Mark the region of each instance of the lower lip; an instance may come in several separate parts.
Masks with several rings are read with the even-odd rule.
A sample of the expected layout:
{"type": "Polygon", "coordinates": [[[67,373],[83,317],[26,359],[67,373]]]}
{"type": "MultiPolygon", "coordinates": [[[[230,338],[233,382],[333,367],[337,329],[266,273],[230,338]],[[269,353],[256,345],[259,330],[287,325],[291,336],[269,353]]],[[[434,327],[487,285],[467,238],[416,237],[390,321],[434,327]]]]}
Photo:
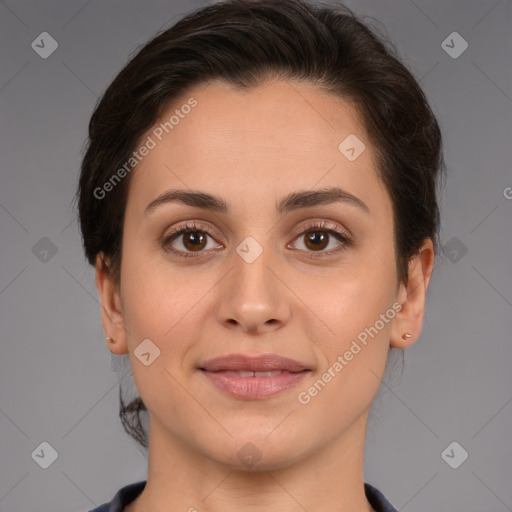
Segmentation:
{"type": "Polygon", "coordinates": [[[240,377],[235,375],[222,372],[211,372],[203,370],[203,374],[219,389],[234,397],[242,399],[263,399],[280,393],[297,385],[306,375],[310,371],[304,371],[293,373],[283,373],[273,376],[249,377],[240,377]]]}

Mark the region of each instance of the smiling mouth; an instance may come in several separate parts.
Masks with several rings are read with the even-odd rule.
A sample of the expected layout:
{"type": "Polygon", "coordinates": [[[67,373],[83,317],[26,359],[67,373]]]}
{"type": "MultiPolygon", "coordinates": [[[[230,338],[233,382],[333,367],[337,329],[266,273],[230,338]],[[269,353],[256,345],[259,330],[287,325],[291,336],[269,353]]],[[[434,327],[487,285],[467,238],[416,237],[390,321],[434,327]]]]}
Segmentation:
{"type": "Polygon", "coordinates": [[[238,353],[218,357],[202,363],[198,369],[217,390],[232,398],[247,400],[260,400],[271,397],[291,389],[304,379],[311,370],[307,365],[293,359],[276,354],[268,354],[250,355],[238,353]]]}
{"type": "Polygon", "coordinates": [[[252,358],[244,355],[233,355],[225,357],[217,358],[204,363],[202,367],[198,368],[210,384],[225,395],[240,400],[263,400],[285,392],[299,384],[311,370],[299,362],[289,359],[274,355],[269,355],[252,358]]]}
{"type": "Polygon", "coordinates": [[[295,372],[288,372],[283,370],[269,371],[235,371],[228,370],[224,371],[218,371],[214,373],[223,373],[228,375],[232,375],[244,378],[259,377],[271,377],[279,375],[285,373],[297,373],[295,372]]]}

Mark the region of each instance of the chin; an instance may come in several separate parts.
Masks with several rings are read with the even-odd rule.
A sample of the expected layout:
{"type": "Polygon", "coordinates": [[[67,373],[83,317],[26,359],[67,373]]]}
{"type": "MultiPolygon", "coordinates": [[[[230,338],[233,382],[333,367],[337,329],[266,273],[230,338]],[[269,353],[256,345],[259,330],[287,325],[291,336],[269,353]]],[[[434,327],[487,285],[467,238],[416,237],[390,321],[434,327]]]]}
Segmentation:
{"type": "Polygon", "coordinates": [[[269,435],[268,431],[244,435],[240,433],[232,440],[224,446],[218,444],[214,447],[210,445],[210,457],[218,463],[225,466],[231,470],[253,473],[285,469],[308,455],[304,440],[289,435],[289,431],[280,436],[275,431],[269,435]],[[300,452],[296,447],[301,446],[300,452]]]}

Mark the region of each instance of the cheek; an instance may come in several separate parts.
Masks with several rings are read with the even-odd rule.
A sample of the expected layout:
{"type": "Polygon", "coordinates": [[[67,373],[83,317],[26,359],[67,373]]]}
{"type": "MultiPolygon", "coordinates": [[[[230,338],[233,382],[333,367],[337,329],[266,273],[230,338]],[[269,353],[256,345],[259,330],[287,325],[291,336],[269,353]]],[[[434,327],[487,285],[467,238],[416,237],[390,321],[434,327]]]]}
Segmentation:
{"type": "MultiPolygon", "coordinates": [[[[377,320],[393,306],[396,294],[396,273],[393,250],[382,251],[378,254],[365,254],[361,251],[353,257],[347,265],[343,264],[336,270],[312,282],[308,280],[297,278],[295,286],[295,290],[300,297],[304,297],[307,304],[321,322],[328,328],[327,333],[332,349],[338,350],[343,347],[343,343],[356,337],[367,328],[374,325],[377,320]]],[[[385,327],[381,329],[385,335],[388,331],[390,323],[386,323],[385,327]]]]}
{"type": "Polygon", "coordinates": [[[312,293],[304,287],[299,293],[308,298],[308,304],[329,330],[325,329],[326,336],[319,340],[317,335],[316,349],[321,365],[313,387],[305,390],[304,402],[310,399],[317,404],[312,407],[332,407],[338,418],[349,410],[364,410],[370,403],[378,389],[389,351],[389,339],[392,322],[396,315],[393,305],[396,299],[396,270],[392,244],[383,239],[381,244],[375,243],[372,248],[363,249],[350,261],[350,265],[344,266],[321,281],[316,287],[317,293],[312,293]]]}
{"type": "Polygon", "coordinates": [[[204,316],[212,314],[211,296],[219,277],[211,272],[202,272],[198,275],[197,270],[173,267],[161,255],[156,258],[143,248],[132,245],[125,253],[121,276],[124,316],[133,374],[139,391],[144,399],[144,394],[154,395],[156,390],[168,385],[174,390],[177,384],[165,370],[177,378],[184,373],[184,368],[191,368],[195,362],[194,355],[198,341],[204,338],[204,316]],[[137,358],[138,348],[142,341],[148,339],[157,347],[158,358],[147,368],[137,358]]]}
{"type": "Polygon", "coordinates": [[[124,316],[131,343],[130,348],[134,348],[134,344],[140,342],[140,338],[154,338],[155,343],[160,344],[175,331],[180,328],[180,323],[186,323],[190,321],[190,316],[194,314],[194,306],[207,291],[209,284],[209,279],[194,279],[191,273],[182,268],[172,267],[161,252],[149,246],[149,242],[137,244],[138,236],[125,236],[125,240],[121,278],[124,316]]]}
{"type": "Polygon", "coordinates": [[[190,278],[152,264],[140,264],[144,259],[134,249],[123,263],[122,284],[123,307],[132,372],[136,387],[148,410],[154,414],[164,410],[169,417],[179,416],[188,397],[180,385],[184,380],[182,364],[199,337],[199,331],[202,323],[198,321],[201,299],[209,289],[208,279],[192,282],[190,278]],[[148,350],[151,361],[154,354],[158,354],[147,367],[139,358],[141,353],[142,341],[147,339],[151,340],[148,350]]]}
{"type": "Polygon", "coordinates": [[[299,390],[298,402],[306,408],[305,415],[313,420],[321,414],[325,420],[322,428],[328,432],[338,432],[348,428],[351,422],[369,407],[378,390],[385,367],[389,351],[389,339],[391,324],[394,316],[392,287],[363,287],[360,282],[350,286],[346,283],[343,291],[335,295],[332,303],[323,305],[323,311],[329,310],[331,317],[324,320],[333,332],[323,340],[317,340],[316,349],[320,366],[314,377],[309,383],[309,387],[304,387],[299,390]],[[325,409],[330,411],[327,417],[324,413],[325,409]]]}

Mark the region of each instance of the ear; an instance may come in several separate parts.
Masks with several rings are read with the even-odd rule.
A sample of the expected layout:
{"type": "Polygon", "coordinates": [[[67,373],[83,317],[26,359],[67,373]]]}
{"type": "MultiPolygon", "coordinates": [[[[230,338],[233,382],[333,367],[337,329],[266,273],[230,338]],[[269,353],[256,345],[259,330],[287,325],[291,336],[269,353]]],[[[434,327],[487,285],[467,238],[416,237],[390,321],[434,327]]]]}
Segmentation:
{"type": "Polygon", "coordinates": [[[119,288],[109,271],[108,264],[105,260],[104,253],[97,254],[95,269],[96,275],[96,284],[99,294],[102,311],[102,322],[106,337],[112,338],[114,341],[107,344],[112,353],[119,355],[128,353],[124,316],[123,314],[119,288]]]}
{"type": "Polygon", "coordinates": [[[434,263],[434,251],[432,239],[426,238],[418,252],[409,262],[407,283],[401,283],[398,291],[397,300],[402,306],[395,318],[392,326],[390,343],[392,347],[401,348],[405,348],[413,344],[419,336],[422,328],[427,289],[430,281],[434,263]],[[408,333],[412,336],[405,340],[403,338],[404,333],[408,333]]]}

